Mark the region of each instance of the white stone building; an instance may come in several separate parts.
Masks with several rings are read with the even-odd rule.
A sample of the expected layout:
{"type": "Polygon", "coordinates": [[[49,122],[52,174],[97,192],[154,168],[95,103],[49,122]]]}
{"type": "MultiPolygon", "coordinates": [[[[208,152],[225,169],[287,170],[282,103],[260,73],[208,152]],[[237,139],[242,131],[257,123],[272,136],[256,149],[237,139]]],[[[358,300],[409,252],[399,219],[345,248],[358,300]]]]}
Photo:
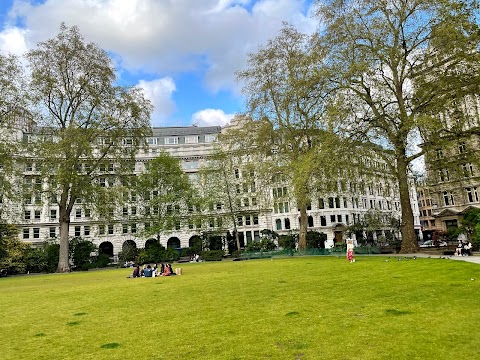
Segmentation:
{"type": "MultiPolygon", "coordinates": [[[[339,193],[326,194],[311,200],[311,204],[308,208],[308,229],[325,233],[327,237],[326,248],[344,240],[346,227],[361,220],[367,211],[374,210],[400,218],[400,205],[394,179],[385,175],[386,166],[379,161],[369,160],[368,165],[383,175],[382,180],[376,181],[369,180],[339,184],[339,193]]],[[[192,180],[196,179],[198,171],[205,163],[222,128],[217,126],[203,127],[190,126],[186,127],[175,127],[153,128],[151,136],[147,138],[148,147],[144,150],[140,150],[136,158],[135,174],[143,172],[145,162],[155,157],[159,151],[164,150],[180,160],[183,169],[192,180]]],[[[139,248],[143,248],[147,241],[158,241],[158,239],[147,239],[141,235],[144,225],[138,210],[141,205],[136,205],[137,198],[130,198],[123,208],[116,211],[116,220],[107,224],[101,223],[92,217],[89,210],[83,207],[81,203],[72,211],[70,227],[70,237],[79,236],[91,240],[104,252],[111,255],[117,255],[126,243],[134,243],[139,248]],[[136,224],[132,219],[138,219],[136,224]]],[[[272,202],[267,206],[254,202],[256,189],[252,188],[242,189],[248,202],[248,210],[237,218],[237,229],[245,245],[259,239],[261,230],[268,229],[283,235],[299,229],[299,213],[296,205],[290,196],[290,190],[287,184],[268,189],[272,202]]],[[[56,238],[59,234],[58,207],[50,205],[47,200],[33,197],[24,200],[23,204],[15,203],[4,203],[3,220],[19,225],[21,239],[32,244],[39,244],[47,240],[56,238]]],[[[193,224],[161,235],[159,241],[163,246],[177,248],[190,246],[192,240],[204,230],[211,230],[219,225],[214,222],[198,227],[193,224]]],[[[22,169],[25,179],[36,172],[35,158],[22,169]]],[[[239,170],[237,176],[240,180],[248,175],[239,170]]],[[[30,187],[41,186],[41,183],[31,183],[30,187]]],[[[374,237],[384,234],[380,228],[374,237]]],[[[418,207],[415,212],[418,227],[418,207]]],[[[412,197],[415,198],[415,192],[412,188],[412,197]]],[[[23,137],[28,137],[28,133],[24,133],[23,137]]]]}

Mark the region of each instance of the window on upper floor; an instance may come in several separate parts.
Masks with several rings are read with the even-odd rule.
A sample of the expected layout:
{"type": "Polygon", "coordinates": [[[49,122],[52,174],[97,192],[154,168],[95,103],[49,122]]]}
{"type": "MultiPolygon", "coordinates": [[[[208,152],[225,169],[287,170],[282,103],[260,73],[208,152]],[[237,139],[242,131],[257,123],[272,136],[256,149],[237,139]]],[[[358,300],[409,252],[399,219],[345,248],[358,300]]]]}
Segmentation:
{"type": "Polygon", "coordinates": [[[185,144],[195,144],[199,142],[199,136],[195,135],[196,136],[185,136],[185,144]]]}
{"type": "Polygon", "coordinates": [[[326,216],[320,216],[320,226],[327,226],[326,216]]]}
{"type": "Polygon", "coordinates": [[[168,145],[178,144],[178,137],[169,137],[165,138],[165,144],[168,145]]]}
{"type": "Polygon", "coordinates": [[[454,201],[454,197],[452,193],[447,191],[444,191],[443,193],[443,197],[445,206],[450,206],[455,205],[454,201]]]}
{"type": "Polygon", "coordinates": [[[325,203],[323,198],[320,198],[318,204],[318,208],[320,209],[324,209],[325,207],[325,203]]]}
{"type": "Polygon", "coordinates": [[[212,134],[209,134],[205,135],[205,142],[208,143],[215,142],[217,137],[216,135],[212,134]]]}
{"type": "Polygon", "coordinates": [[[276,230],[282,230],[282,224],[281,219],[276,219],[276,230]]]}
{"type": "Polygon", "coordinates": [[[437,149],[435,150],[436,154],[436,158],[439,159],[443,159],[443,150],[441,149],[437,149]]]}
{"type": "Polygon", "coordinates": [[[467,198],[468,202],[471,203],[478,202],[479,200],[478,192],[477,187],[468,187],[466,188],[467,198]]]}
{"type": "Polygon", "coordinates": [[[156,137],[154,138],[155,137],[151,137],[147,138],[147,144],[150,145],[157,145],[157,141],[158,141],[156,137]]]}
{"type": "Polygon", "coordinates": [[[471,163],[466,163],[468,164],[463,164],[461,165],[464,178],[465,177],[470,177],[474,175],[473,166],[471,163]]]}

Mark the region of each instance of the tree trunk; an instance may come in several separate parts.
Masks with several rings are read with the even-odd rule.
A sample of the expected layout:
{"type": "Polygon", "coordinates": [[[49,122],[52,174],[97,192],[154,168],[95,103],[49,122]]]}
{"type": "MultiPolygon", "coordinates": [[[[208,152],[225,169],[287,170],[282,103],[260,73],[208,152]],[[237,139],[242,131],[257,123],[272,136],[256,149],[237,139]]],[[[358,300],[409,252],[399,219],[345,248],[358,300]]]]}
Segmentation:
{"type": "Polygon", "coordinates": [[[402,155],[397,157],[397,174],[400,196],[400,202],[402,214],[401,225],[402,242],[401,247],[401,253],[416,253],[418,249],[414,227],[414,219],[409,192],[408,169],[404,151],[402,155]]]}
{"type": "Polygon", "coordinates": [[[237,232],[236,225],[234,228],[235,236],[237,247],[238,256],[240,256],[241,249],[241,245],[240,244],[238,230],[237,232]]]}
{"type": "Polygon", "coordinates": [[[308,222],[307,217],[307,206],[305,205],[301,205],[300,210],[300,225],[299,238],[299,242],[298,247],[300,251],[304,251],[306,248],[306,244],[307,226],[308,222]]]}
{"type": "Polygon", "coordinates": [[[60,240],[59,259],[57,268],[57,272],[61,273],[70,271],[69,254],[69,233],[70,217],[66,209],[60,206],[59,210],[60,232],[60,240]]]}

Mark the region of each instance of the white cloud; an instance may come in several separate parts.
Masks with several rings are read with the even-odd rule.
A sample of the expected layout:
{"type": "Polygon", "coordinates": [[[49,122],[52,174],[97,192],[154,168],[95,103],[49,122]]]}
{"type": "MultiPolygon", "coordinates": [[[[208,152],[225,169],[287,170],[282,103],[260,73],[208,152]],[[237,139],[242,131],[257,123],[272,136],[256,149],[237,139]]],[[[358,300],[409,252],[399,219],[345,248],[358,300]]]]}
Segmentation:
{"type": "Polygon", "coordinates": [[[213,126],[218,125],[223,126],[229,123],[233,118],[235,114],[225,114],[223,110],[217,109],[205,109],[197,112],[192,115],[192,123],[199,126],[213,126]]]}
{"type": "Polygon", "coordinates": [[[154,106],[154,110],[151,118],[154,126],[159,126],[175,111],[175,104],[172,98],[172,96],[176,89],[174,81],[169,77],[162,78],[148,81],[146,80],[139,80],[138,86],[144,89],[145,97],[151,101],[154,106]]]}
{"type": "Polygon", "coordinates": [[[139,70],[164,76],[173,72],[195,70],[205,72],[205,84],[214,92],[224,89],[230,89],[235,86],[235,72],[244,66],[247,52],[255,51],[259,44],[276,35],[283,21],[289,21],[303,30],[311,31],[316,23],[304,11],[306,0],[213,0],[181,0],[169,1],[147,0],[48,0],[41,4],[32,5],[28,0],[17,0],[10,15],[14,18],[23,18],[28,30],[26,43],[31,45],[50,38],[56,34],[62,21],[68,26],[78,25],[87,40],[96,42],[102,47],[120,56],[121,60],[120,65],[131,71],[139,70]]]}
{"type": "Polygon", "coordinates": [[[26,30],[18,29],[20,28],[11,27],[7,28],[0,32],[0,52],[4,54],[10,53],[15,55],[20,56],[27,50],[27,46],[25,40],[26,30]]]}

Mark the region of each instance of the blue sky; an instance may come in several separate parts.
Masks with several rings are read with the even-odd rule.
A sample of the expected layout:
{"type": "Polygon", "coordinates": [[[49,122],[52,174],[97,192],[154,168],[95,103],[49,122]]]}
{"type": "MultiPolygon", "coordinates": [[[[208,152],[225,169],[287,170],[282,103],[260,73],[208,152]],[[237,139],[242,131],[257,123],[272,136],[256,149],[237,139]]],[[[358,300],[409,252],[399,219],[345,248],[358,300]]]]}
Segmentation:
{"type": "Polygon", "coordinates": [[[256,51],[257,47],[276,34],[285,20],[303,31],[312,32],[318,23],[312,16],[312,0],[50,0],[0,0],[0,52],[21,55],[39,42],[55,36],[62,21],[68,26],[77,25],[87,41],[93,41],[110,53],[117,68],[118,82],[125,86],[141,85],[145,90],[145,95],[156,105],[151,124],[155,126],[222,125],[244,109],[241,94],[241,85],[235,81],[235,72],[245,67],[247,53],[256,51]]]}

